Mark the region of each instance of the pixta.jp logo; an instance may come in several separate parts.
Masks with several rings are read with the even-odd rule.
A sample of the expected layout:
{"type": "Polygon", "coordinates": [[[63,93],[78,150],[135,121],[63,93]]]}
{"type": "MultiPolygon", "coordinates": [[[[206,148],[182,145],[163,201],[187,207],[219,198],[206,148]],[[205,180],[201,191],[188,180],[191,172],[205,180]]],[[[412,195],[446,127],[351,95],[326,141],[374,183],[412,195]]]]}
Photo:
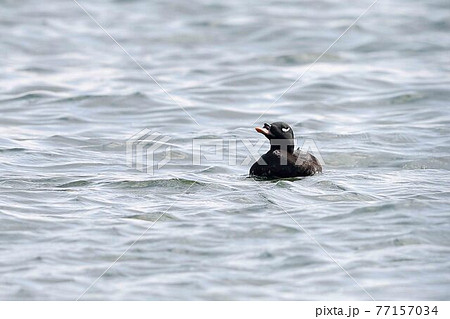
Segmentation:
{"type": "MultiPolygon", "coordinates": [[[[268,139],[219,139],[215,138],[207,139],[204,138],[198,139],[193,138],[191,146],[181,145],[183,155],[172,156],[172,152],[171,146],[178,147],[172,143],[168,143],[172,138],[147,129],[144,129],[129,138],[126,142],[126,149],[127,165],[132,168],[150,174],[154,175],[154,170],[158,170],[170,162],[180,161],[184,165],[200,166],[207,165],[221,165],[249,167],[253,163],[259,160],[261,155],[265,153],[270,147],[268,139]],[[187,151],[186,152],[186,148],[191,148],[187,151]]],[[[297,151],[301,154],[309,153],[315,156],[323,167],[324,162],[319,150],[314,140],[309,138],[304,139],[296,139],[297,151]]],[[[286,165],[287,162],[280,161],[282,165],[286,165]]],[[[259,163],[263,165],[267,163],[259,163]]]]}
{"type": "Polygon", "coordinates": [[[127,165],[138,170],[146,173],[153,174],[155,168],[159,169],[169,162],[171,159],[170,147],[167,143],[171,138],[167,136],[164,136],[157,132],[153,132],[149,129],[144,129],[129,138],[126,142],[126,149],[127,165]]]}

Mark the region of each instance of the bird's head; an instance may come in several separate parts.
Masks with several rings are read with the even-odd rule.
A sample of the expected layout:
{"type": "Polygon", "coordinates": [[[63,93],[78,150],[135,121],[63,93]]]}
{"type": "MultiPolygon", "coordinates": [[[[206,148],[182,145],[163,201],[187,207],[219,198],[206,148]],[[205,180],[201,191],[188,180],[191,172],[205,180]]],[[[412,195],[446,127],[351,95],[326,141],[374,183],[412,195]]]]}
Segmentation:
{"type": "Polygon", "coordinates": [[[255,130],[263,135],[270,140],[271,145],[271,149],[287,148],[288,151],[292,153],[294,148],[294,134],[292,129],[287,123],[281,122],[275,122],[271,124],[264,123],[263,127],[256,127],[255,130]]]}

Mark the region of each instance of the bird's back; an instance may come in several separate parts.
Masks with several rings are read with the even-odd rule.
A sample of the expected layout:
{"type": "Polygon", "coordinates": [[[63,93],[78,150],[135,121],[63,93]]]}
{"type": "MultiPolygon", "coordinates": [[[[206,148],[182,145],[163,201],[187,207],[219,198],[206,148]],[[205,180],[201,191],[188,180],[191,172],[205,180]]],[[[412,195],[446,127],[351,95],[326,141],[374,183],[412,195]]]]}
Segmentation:
{"type": "Polygon", "coordinates": [[[316,157],[309,153],[304,153],[299,150],[293,153],[284,152],[279,150],[270,151],[263,155],[261,157],[250,169],[250,175],[265,177],[273,177],[284,178],[293,177],[310,176],[322,171],[322,167],[316,157]]]}

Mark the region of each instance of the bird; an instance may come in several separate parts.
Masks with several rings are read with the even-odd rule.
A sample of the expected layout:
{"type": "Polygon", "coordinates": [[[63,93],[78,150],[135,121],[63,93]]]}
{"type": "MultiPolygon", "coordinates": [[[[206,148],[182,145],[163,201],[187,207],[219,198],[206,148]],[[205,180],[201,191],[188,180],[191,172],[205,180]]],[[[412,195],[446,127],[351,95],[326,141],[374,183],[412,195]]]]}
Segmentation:
{"type": "Polygon", "coordinates": [[[269,178],[286,178],[310,176],[322,172],[322,166],[314,155],[307,152],[302,152],[300,149],[294,150],[294,133],[291,127],[286,122],[275,122],[271,124],[265,123],[263,127],[256,127],[255,130],[263,135],[270,140],[270,148],[268,152],[261,156],[259,160],[252,165],[249,172],[249,176],[269,178]]]}

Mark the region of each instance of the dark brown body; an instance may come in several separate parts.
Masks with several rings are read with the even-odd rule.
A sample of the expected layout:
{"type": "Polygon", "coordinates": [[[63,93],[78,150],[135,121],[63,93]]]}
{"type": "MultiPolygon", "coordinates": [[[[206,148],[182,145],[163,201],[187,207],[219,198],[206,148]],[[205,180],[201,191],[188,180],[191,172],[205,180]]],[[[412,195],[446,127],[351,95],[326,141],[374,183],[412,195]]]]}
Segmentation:
{"type": "Polygon", "coordinates": [[[250,168],[250,175],[271,178],[284,178],[295,177],[310,176],[322,172],[322,167],[316,157],[309,153],[303,153],[298,150],[293,153],[277,150],[270,150],[266,154],[262,155],[260,159],[250,168]]]}

